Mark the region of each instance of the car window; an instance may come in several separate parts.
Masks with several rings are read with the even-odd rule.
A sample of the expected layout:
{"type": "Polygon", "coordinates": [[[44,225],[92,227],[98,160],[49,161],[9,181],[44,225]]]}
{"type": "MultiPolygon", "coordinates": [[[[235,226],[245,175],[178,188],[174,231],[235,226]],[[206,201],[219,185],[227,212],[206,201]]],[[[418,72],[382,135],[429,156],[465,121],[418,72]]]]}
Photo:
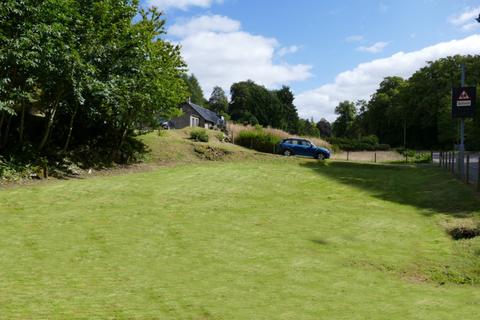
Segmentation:
{"type": "Polygon", "coordinates": [[[298,141],[296,140],[291,140],[291,144],[296,145],[298,144],[298,141]]]}
{"type": "Polygon", "coordinates": [[[308,141],[302,140],[300,141],[299,141],[301,145],[305,146],[309,146],[310,144],[308,141]]]}

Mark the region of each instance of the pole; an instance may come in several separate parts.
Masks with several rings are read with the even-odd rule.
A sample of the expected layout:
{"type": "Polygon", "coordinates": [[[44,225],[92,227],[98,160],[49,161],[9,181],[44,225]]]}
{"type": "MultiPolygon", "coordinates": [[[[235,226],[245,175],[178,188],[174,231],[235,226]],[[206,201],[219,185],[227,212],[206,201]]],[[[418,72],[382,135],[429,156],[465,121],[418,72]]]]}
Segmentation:
{"type": "Polygon", "coordinates": [[[480,193],[480,155],[477,160],[477,191],[479,191],[480,193]]]}
{"type": "Polygon", "coordinates": [[[470,161],[470,154],[467,154],[466,157],[466,164],[465,177],[465,181],[468,186],[469,183],[469,175],[470,171],[469,173],[470,161]]]}
{"type": "Polygon", "coordinates": [[[452,174],[455,174],[455,164],[456,158],[455,151],[452,151],[452,165],[451,170],[452,174]]]}
{"type": "MultiPolygon", "coordinates": [[[[464,142],[464,118],[460,118],[460,142],[458,156],[458,171],[460,179],[462,179],[464,171],[464,153],[465,149],[464,142]]],[[[464,87],[465,85],[465,63],[462,63],[461,68],[461,86],[464,87]]]]}

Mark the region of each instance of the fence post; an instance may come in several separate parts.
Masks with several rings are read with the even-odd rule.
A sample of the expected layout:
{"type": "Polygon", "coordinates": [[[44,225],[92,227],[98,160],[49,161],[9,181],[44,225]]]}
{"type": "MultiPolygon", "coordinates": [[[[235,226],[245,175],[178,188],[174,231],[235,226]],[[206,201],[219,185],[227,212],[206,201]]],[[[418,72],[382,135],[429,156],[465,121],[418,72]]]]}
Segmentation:
{"type": "Polygon", "coordinates": [[[453,161],[454,161],[452,152],[449,152],[450,162],[449,161],[449,166],[448,170],[451,172],[453,172],[454,164],[453,166],[453,161]]]}
{"type": "Polygon", "coordinates": [[[347,161],[349,161],[349,151],[347,149],[347,161]]]}
{"type": "Polygon", "coordinates": [[[465,181],[468,186],[469,182],[469,177],[470,169],[469,171],[470,167],[469,169],[470,163],[470,154],[467,153],[466,157],[465,180],[465,181]]]}
{"type": "Polygon", "coordinates": [[[434,163],[433,156],[433,151],[429,152],[431,153],[431,163],[433,164],[434,163]]]}
{"type": "Polygon", "coordinates": [[[477,160],[478,160],[477,165],[477,191],[479,191],[480,193],[480,155],[477,160]]]}
{"type": "Polygon", "coordinates": [[[409,163],[408,162],[408,156],[409,155],[405,154],[405,164],[409,163]]]}
{"type": "Polygon", "coordinates": [[[452,164],[451,171],[454,175],[455,173],[455,153],[456,152],[452,151],[452,164]]]}
{"type": "Polygon", "coordinates": [[[377,160],[377,155],[375,151],[374,156],[374,161],[376,164],[377,160]]]}
{"type": "Polygon", "coordinates": [[[441,168],[443,165],[443,151],[440,151],[439,156],[439,162],[441,168]]]}

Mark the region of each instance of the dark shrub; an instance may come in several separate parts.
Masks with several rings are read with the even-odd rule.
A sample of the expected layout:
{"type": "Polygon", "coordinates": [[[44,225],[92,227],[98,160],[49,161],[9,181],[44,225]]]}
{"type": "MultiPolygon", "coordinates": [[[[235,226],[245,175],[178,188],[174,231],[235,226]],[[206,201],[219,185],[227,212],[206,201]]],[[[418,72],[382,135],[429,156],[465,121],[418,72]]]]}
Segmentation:
{"type": "Polygon", "coordinates": [[[200,128],[196,129],[193,129],[190,133],[190,138],[194,140],[203,142],[207,142],[209,141],[209,137],[208,134],[205,129],[201,129],[200,128]]]}
{"type": "Polygon", "coordinates": [[[378,138],[374,135],[369,135],[371,136],[366,136],[359,139],[355,139],[340,137],[333,137],[329,139],[330,143],[342,150],[349,151],[374,151],[378,150],[385,151],[390,149],[390,146],[387,144],[380,144],[378,138]]]}
{"type": "Polygon", "coordinates": [[[277,151],[277,146],[280,142],[281,138],[274,135],[266,132],[260,128],[256,128],[258,129],[245,131],[240,132],[238,137],[235,142],[240,145],[249,148],[262,152],[273,153],[277,151]]]}

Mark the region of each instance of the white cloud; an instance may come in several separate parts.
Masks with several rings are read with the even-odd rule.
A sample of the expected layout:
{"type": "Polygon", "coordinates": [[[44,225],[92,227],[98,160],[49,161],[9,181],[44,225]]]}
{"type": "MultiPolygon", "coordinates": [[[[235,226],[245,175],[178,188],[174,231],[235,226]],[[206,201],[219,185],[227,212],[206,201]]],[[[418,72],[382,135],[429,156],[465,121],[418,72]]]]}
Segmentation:
{"type": "Polygon", "coordinates": [[[203,32],[234,32],[240,30],[241,25],[239,21],[234,20],[224,16],[214,15],[210,16],[203,16],[189,20],[183,23],[179,23],[175,24],[168,29],[168,34],[173,35],[179,37],[186,37],[203,32]]]}
{"type": "Polygon", "coordinates": [[[293,65],[285,63],[274,63],[274,57],[282,54],[293,53],[299,48],[294,46],[281,49],[276,39],[248,33],[240,29],[240,23],[227,17],[217,16],[202,16],[174,24],[168,32],[180,37],[179,43],[182,48],[182,55],[189,67],[189,71],[195,74],[201,85],[205,95],[209,96],[214,86],[219,86],[228,91],[232,83],[249,79],[268,87],[274,87],[294,81],[309,79],[311,66],[302,64],[293,65]]]}
{"type": "Polygon", "coordinates": [[[278,50],[278,56],[282,57],[289,54],[293,54],[297,52],[299,49],[299,47],[295,45],[294,45],[287,47],[283,47],[278,50]]]}
{"type": "Polygon", "coordinates": [[[445,42],[430,46],[417,51],[405,53],[399,52],[389,57],[381,59],[377,59],[370,62],[360,64],[353,69],[341,73],[336,76],[334,82],[323,85],[318,88],[298,94],[295,103],[301,116],[308,118],[313,117],[318,120],[323,116],[332,121],[336,118],[334,111],[335,106],[340,102],[346,100],[354,101],[360,99],[369,99],[385,76],[400,76],[406,78],[410,77],[415,71],[426,65],[426,61],[432,61],[440,58],[458,54],[464,55],[469,54],[478,54],[480,51],[480,35],[473,35],[462,39],[445,42]]]}
{"type": "Polygon", "coordinates": [[[155,6],[163,10],[174,8],[180,9],[182,10],[186,10],[190,7],[196,6],[199,7],[205,7],[203,8],[209,7],[214,3],[222,3],[224,0],[148,0],[147,2],[148,6],[155,6]]]}
{"type": "Polygon", "coordinates": [[[364,38],[364,36],[362,35],[352,35],[345,38],[346,43],[347,42],[359,42],[363,40],[364,38]]]}
{"type": "Polygon", "coordinates": [[[451,24],[459,28],[464,31],[472,31],[480,27],[480,23],[474,20],[479,16],[480,12],[480,5],[479,7],[473,8],[469,8],[465,9],[462,13],[452,16],[448,19],[451,24]]]}
{"type": "Polygon", "coordinates": [[[372,53],[378,53],[382,51],[389,43],[390,42],[376,42],[376,43],[370,46],[361,46],[357,48],[358,51],[372,53]]]}

